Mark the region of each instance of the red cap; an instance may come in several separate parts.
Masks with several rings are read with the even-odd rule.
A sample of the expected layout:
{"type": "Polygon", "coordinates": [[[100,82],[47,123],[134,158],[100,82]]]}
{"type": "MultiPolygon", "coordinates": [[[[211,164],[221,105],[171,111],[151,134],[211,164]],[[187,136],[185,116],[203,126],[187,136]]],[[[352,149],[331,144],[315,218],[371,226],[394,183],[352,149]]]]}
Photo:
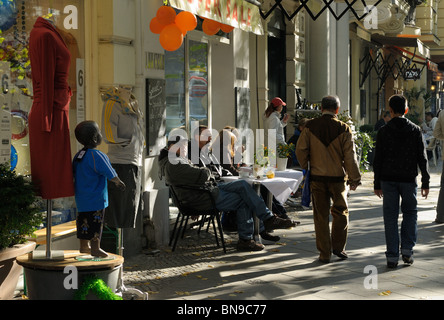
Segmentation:
{"type": "Polygon", "coordinates": [[[286,104],[281,98],[277,97],[276,97],[272,99],[271,104],[275,107],[277,107],[281,105],[286,106],[286,104]]]}

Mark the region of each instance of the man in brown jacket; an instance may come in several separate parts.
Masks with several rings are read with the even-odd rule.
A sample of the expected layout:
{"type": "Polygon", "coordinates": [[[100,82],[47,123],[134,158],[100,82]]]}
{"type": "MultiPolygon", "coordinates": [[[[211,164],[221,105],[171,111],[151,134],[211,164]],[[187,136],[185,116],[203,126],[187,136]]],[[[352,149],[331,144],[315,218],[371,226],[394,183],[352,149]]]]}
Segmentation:
{"type": "Polygon", "coordinates": [[[320,252],[319,261],[326,263],[330,262],[332,252],[343,260],[348,258],[345,248],[348,231],[348,211],[346,182],[354,191],[360,183],[361,177],[358,163],[356,158],[354,142],[351,129],[348,125],[338,120],[337,115],[340,105],[340,99],[335,96],[328,96],[323,98],[321,107],[322,116],[309,121],[299,137],[296,149],[296,155],[302,169],[310,169],[310,187],[312,194],[313,211],[317,248],[320,252]],[[333,217],[331,234],[330,236],[329,219],[330,211],[333,217]],[[330,200],[333,201],[330,207],[330,200]]]}

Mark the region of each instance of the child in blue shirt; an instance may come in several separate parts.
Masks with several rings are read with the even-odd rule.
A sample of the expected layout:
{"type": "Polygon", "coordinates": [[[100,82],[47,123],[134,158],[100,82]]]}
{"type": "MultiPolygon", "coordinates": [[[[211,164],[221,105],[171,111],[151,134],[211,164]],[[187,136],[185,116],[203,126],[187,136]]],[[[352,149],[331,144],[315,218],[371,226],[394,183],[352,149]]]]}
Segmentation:
{"type": "Polygon", "coordinates": [[[117,187],[124,190],[126,185],[120,180],[112,166],[107,155],[100,151],[95,149],[102,142],[102,135],[97,123],[93,121],[83,121],[76,126],[75,130],[75,134],[77,141],[85,147],[75,155],[73,162],[75,197],[78,212],[77,219],[77,236],[80,241],[80,252],[103,258],[109,255],[99,247],[103,228],[104,215],[105,209],[108,205],[107,179],[114,183],[117,187]]]}

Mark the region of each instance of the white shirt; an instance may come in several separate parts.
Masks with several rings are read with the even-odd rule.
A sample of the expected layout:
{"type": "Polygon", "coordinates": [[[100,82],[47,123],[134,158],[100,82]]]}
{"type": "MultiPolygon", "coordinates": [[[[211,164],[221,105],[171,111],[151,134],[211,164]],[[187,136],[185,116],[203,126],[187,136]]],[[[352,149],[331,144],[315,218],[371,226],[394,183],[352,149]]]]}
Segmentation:
{"type": "Polygon", "coordinates": [[[275,111],[267,118],[264,113],[263,118],[264,128],[265,130],[264,135],[265,141],[265,145],[268,145],[268,130],[271,129],[275,129],[276,131],[276,145],[282,144],[286,144],[285,139],[284,132],[284,128],[287,124],[280,120],[280,118],[281,114],[279,112],[275,111]]]}

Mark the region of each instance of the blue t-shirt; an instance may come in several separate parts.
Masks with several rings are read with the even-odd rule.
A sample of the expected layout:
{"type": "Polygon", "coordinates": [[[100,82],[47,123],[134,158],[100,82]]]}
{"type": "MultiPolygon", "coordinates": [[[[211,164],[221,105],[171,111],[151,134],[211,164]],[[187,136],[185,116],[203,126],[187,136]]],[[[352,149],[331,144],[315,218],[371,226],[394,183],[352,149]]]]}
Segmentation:
{"type": "Polygon", "coordinates": [[[110,180],[117,176],[116,172],[113,168],[106,154],[96,149],[87,149],[81,161],[77,160],[78,155],[83,151],[78,152],[74,158],[73,165],[75,192],[75,198],[78,212],[85,212],[102,210],[108,206],[108,199],[107,180],[110,180]]]}

